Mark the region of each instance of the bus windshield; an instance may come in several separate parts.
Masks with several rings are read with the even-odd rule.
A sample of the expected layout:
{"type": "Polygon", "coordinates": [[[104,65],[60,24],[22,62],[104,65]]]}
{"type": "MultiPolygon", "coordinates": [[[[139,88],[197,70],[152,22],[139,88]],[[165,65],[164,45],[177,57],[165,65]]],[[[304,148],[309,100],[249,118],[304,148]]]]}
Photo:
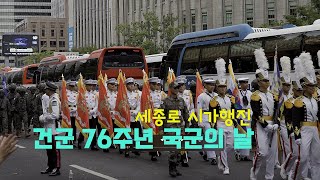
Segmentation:
{"type": "Polygon", "coordinates": [[[111,49],[113,50],[108,50],[105,54],[103,61],[103,69],[112,68],[126,67],[128,68],[132,67],[135,68],[140,67],[138,68],[143,68],[144,64],[144,60],[142,52],[140,50],[128,49],[111,49]]]}

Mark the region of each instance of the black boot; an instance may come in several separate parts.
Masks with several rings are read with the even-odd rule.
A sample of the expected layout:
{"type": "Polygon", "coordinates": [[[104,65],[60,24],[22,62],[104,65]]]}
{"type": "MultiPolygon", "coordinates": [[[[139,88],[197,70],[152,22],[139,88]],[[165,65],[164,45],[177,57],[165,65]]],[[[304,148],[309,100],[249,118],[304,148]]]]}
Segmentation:
{"type": "MultiPolygon", "coordinates": [[[[182,176],[182,174],[177,170],[177,166],[174,166],[174,171],[176,172],[176,176],[182,176]]],[[[187,164],[188,165],[188,164],[187,164]]],[[[189,166],[188,167],[189,167],[189,166]]]]}
{"type": "Polygon", "coordinates": [[[60,173],[59,168],[54,168],[50,174],[49,172],[49,176],[56,176],[60,175],[60,173]]]}
{"type": "Polygon", "coordinates": [[[157,160],[156,156],[151,156],[151,161],[157,161],[157,160]]]}
{"type": "Polygon", "coordinates": [[[172,177],[176,177],[177,176],[177,172],[175,171],[176,167],[176,164],[172,162],[169,162],[169,175],[172,177]]]}
{"type": "Polygon", "coordinates": [[[41,174],[48,174],[52,172],[52,168],[51,170],[48,166],[44,171],[41,171],[41,174]]]}

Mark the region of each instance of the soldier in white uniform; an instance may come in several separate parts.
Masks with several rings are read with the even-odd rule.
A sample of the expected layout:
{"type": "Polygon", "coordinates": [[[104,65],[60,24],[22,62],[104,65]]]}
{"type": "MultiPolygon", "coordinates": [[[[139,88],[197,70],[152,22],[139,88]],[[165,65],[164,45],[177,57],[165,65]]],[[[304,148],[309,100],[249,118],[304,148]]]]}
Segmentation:
{"type": "MultiPolygon", "coordinates": [[[[107,88],[107,101],[109,104],[110,109],[110,113],[112,120],[114,129],[118,127],[114,124],[114,111],[116,103],[117,93],[117,80],[114,78],[112,78],[108,80],[106,84],[107,88]]],[[[116,146],[114,145],[112,145],[111,148],[116,148],[116,146]]],[[[109,135],[108,131],[106,131],[106,134],[109,135]]],[[[106,149],[105,152],[107,152],[110,150],[106,149]]],[[[119,148],[120,153],[122,152],[119,148]]]]}
{"type": "MultiPolygon", "coordinates": [[[[216,60],[216,67],[218,75],[218,80],[216,80],[217,91],[218,95],[211,99],[210,102],[209,111],[214,112],[214,110],[216,110],[216,114],[219,115],[221,110],[225,110],[231,112],[232,109],[234,109],[235,98],[231,96],[227,95],[227,82],[225,72],[226,72],[225,68],[225,64],[226,64],[224,59],[220,58],[220,59],[216,60]]],[[[234,144],[233,140],[234,136],[233,137],[234,131],[234,125],[233,119],[231,125],[227,125],[226,119],[222,118],[223,117],[218,117],[216,122],[212,122],[212,127],[216,128],[217,130],[221,129],[223,130],[224,142],[223,151],[221,151],[219,156],[218,157],[218,166],[219,170],[223,171],[224,176],[225,175],[229,175],[230,174],[228,162],[228,154],[233,151],[233,144],[234,144]]],[[[214,119],[214,113],[213,113],[212,114],[212,119],[214,119]]]]}
{"type": "Polygon", "coordinates": [[[157,91],[161,92],[161,98],[164,99],[168,96],[167,95],[163,90],[162,87],[163,81],[160,79],[158,79],[157,86],[156,87],[157,91]]]}
{"type": "MultiPolygon", "coordinates": [[[[86,101],[89,117],[89,128],[92,129],[96,129],[98,121],[97,118],[98,98],[95,90],[94,87],[96,84],[94,80],[93,80],[90,79],[85,81],[86,89],[86,101]]],[[[95,151],[100,150],[95,146],[97,145],[97,141],[96,134],[95,134],[92,141],[90,149],[95,151]]],[[[80,133],[78,141],[78,148],[81,149],[81,144],[84,140],[84,136],[80,133]]]]}
{"type": "MultiPolygon", "coordinates": [[[[248,116],[248,112],[247,114],[248,109],[252,112],[250,102],[251,97],[252,93],[249,89],[248,91],[248,84],[249,78],[239,78],[238,80],[240,87],[240,91],[239,89],[240,95],[240,104],[242,108],[242,109],[246,110],[246,117],[248,116]]],[[[250,157],[250,150],[248,149],[243,149],[236,151],[236,159],[240,161],[252,161],[250,157]]],[[[245,119],[242,119],[246,125],[249,125],[245,127],[242,128],[251,128],[251,120],[248,120],[248,118],[243,118],[245,119]]],[[[252,114],[252,113],[250,113],[250,118],[252,114]]]]}
{"type": "MultiPolygon", "coordinates": [[[[138,127],[140,136],[142,136],[142,127],[140,121],[135,121],[135,119],[138,114],[139,111],[140,113],[140,97],[139,93],[135,90],[134,84],[135,80],[132,78],[127,78],[125,82],[128,92],[127,90],[127,95],[130,108],[130,126],[133,132],[136,127],[137,129],[138,127]]],[[[136,151],[131,152],[138,156],[141,154],[137,151],[136,151]]],[[[129,157],[129,152],[126,151],[125,153],[125,157],[129,157]]]]}
{"type": "Polygon", "coordinates": [[[135,79],[134,85],[135,91],[137,91],[139,94],[141,98],[142,92],[140,89],[141,86],[140,83],[138,83],[135,79]]]}
{"type": "MultiPolygon", "coordinates": [[[[150,94],[154,109],[159,109],[161,104],[162,104],[165,97],[162,95],[161,91],[158,90],[158,84],[160,79],[157,77],[153,77],[149,79],[150,90],[150,94]]],[[[153,161],[157,161],[157,159],[156,157],[160,155],[158,152],[149,152],[150,157],[151,155],[151,160],[153,161]]]]}
{"type": "Polygon", "coordinates": [[[58,94],[54,92],[59,88],[57,86],[47,81],[46,86],[46,90],[45,88],[46,93],[49,98],[47,109],[45,113],[39,117],[39,119],[44,125],[45,130],[51,129],[52,131],[52,142],[48,142],[48,140],[45,136],[45,144],[48,145],[52,145],[52,149],[47,149],[48,162],[47,165],[48,165],[47,169],[41,172],[41,174],[49,174],[49,176],[55,176],[60,175],[60,171],[59,170],[61,165],[61,161],[60,150],[56,148],[56,142],[55,137],[59,134],[56,132],[56,128],[61,128],[60,110],[61,104],[59,100],[58,94]]]}
{"type": "MultiPolygon", "coordinates": [[[[70,113],[71,124],[73,131],[74,140],[76,140],[77,129],[76,128],[76,120],[77,106],[76,108],[78,92],[75,90],[76,82],[74,81],[69,81],[67,84],[67,96],[68,102],[70,113]]],[[[74,142],[73,143],[74,145],[74,142]]]]}
{"type": "Polygon", "coordinates": [[[272,93],[268,91],[270,85],[267,68],[269,67],[267,59],[265,56],[263,49],[258,49],[253,53],[255,53],[256,61],[259,68],[256,72],[256,77],[258,81],[259,86],[259,90],[255,91],[252,95],[250,104],[252,109],[252,119],[256,124],[256,150],[254,159],[253,166],[250,171],[250,180],[256,180],[261,167],[262,163],[266,161],[266,170],[265,179],[269,180],[273,179],[274,175],[274,169],[276,161],[277,145],[278,147],[277,136],[277,131],[279,127],[278,123],[278,117],[274,117],[276,112],[277,106],[278,97],[273,95],[272,93]]]}
{"type": "MultiPolygon", "coordinates": [[[[210,124],[208,115],[204,114],[202,114],[202,120],[200,117],[200,111],[201,109],[203,113],[205,112],[209,112],[209,104],[210,100],[216,96],[218,95],[214,92],[215,86],[215,81],[213,78],[209,77],[208,77],[203,80],[204,88],[205,88],[203,93],[200,94],[197,99],[197,113],[199,121],[199,128],[200,126],[203,130],[203,132],[204,134],[206,130],[211,128],[211,124],[210,124]]],[[[204,160],[207,161],[211,159],[211,164],[213,165],[217,165],[216,156],[216,155],[215,151],[211,151],[211,150],[204,152],[200,152],[200,153],[203,157],[204,160]]]]}
{"type": "Polygon", "coordinates": [[[319,120],[320,112],[319,105],[320,101],[317,101],[312,95],[314,94],[316,86],[315,77],[311,56],[307,53],[303,53],[300,55],[300,59],[302,54],[309,57],[303,60],[304,66],[305,76],[299,80],[304,90],[303,95],[298,98],[294,101],[294,105],[292,110],[292,114],[293,128],[295,136],[295,141],[300,149],[300,162],[297,168],[300,173],[301,171],[301,177],[304,179],[308,179],[309,160],[311,167],[311,179],[313,180],[320,179],[320,151],[319,126],[319,120]]]}
{"type": "MultiPolygon", "coordinates": [[[[282,69],[282,76],[280,79],[282,84],[283,98],[283,102],[285,102],[293,96],[290,94],[291,84],[291,80],[290,76],[291,70],[291,65],[290,58],[285,56],[281,58],[280,57],[280,62],[282,69]]],[[[290,152],[290,144],[288,136],[287,127],[285,122],[284,109],[285,103],[283,103],[281,108],[280,109],[280,134],[282,150],[283,154],[282,155],[282,163],[281,161],[282,165],[290,152]]],[[[275,159],[278,160],[278,158],[275,159]]]]}

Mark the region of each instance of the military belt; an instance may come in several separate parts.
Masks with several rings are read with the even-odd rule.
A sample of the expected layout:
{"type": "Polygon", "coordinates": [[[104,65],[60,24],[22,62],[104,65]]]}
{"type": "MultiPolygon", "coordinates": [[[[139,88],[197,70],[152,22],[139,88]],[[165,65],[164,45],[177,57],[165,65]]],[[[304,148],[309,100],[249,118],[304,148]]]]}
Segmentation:
{"type": "Polygon", "coordinates": [[[273,116],[262,116],[263,119],[267,121],[272,121],[273,120],[273,116]]]}
{"type": "Polygon", "coordinates": [[[317,127],[317,122],[310,122],[306,121],[308,122],[301,122],[300,125],[303,126],[313,126],[317,127]]]}

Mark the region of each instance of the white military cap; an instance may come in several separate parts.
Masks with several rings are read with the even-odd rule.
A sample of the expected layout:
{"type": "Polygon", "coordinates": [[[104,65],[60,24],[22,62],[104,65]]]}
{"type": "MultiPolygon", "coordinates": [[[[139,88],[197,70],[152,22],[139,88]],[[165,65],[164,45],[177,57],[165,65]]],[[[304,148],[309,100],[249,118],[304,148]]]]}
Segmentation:
{"type": "Polygon", "coordinates": [[[204,77],[203,83],[210,84],[215,84],[216,81],[215,81],[213,77],[206,77],[205,79],[204,77]]]}
{"type": "Polygon", "coordinates": [[[89,80],[85,80],[84,84],[85,82],[85,85],[95,85],[97,84],[93,81],[95,80],[90,79],[89,80]]]}
{"type": "Polygon", "coordinates": [[[248,82],[249,80],[249,78],[238,78],[238,82],[240,83],[241,82],[248,82]]]}
{"type": "Polygon", "coordinates": [[[108,78],[107,84],[117,84],[117,80],[114,78],[110,78],[109,80],[108,78]]]}
{"type": "Polygon", "coordinates": [[[157,77],[153,77],[149,79],[149,83],[158,83],[159,78],[157,77]]]}
{"type": "Polygon", "coordinates": [[[131,77],[129,78],[127,78],[125,82],[126,84],[130,83],[134,83],[136,81],[131,77]]]}

